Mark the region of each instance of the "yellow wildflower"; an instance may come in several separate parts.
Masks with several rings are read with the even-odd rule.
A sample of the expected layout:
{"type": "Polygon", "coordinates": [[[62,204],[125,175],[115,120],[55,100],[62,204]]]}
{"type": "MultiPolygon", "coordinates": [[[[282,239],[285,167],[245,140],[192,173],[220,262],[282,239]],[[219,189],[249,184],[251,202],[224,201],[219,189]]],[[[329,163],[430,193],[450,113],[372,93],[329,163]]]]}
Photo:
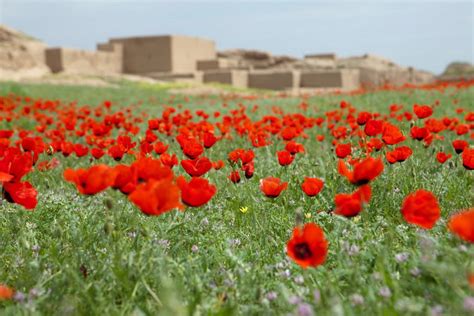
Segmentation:
{"type": "Polygon", "coordinates": [[[243,214],[247,213],[248,209],[248,208],[246,205],[245,207],[241,207],[240,210],[240,212],[245,213],[243,214]]]}

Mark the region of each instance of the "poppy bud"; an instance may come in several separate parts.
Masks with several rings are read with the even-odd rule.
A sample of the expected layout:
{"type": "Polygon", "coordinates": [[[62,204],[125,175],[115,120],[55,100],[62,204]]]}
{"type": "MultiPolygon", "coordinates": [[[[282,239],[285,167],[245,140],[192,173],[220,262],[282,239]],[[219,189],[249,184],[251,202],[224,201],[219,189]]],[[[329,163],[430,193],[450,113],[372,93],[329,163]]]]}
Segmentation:
{"type": "Polygon", "coordinates": [[[50,155],[54,154],[54,149],[51,145],[47,148],[46,152],[49,156],[50,155]]]}
{"type": "Polygon", "coordinates": [[[303,224],[303,209],[300,207],[298,207],[295,211],[295,220],[296,226],[302,226],[303,224]]]}
{"type": "Polygon", "coordinates": [[[113,201],[110,199],[106,199],[104,202],[105,205],[108,210],[111,210],[113,207],[113,201]]]}
{"type": "Polygon", "coordinates": [[[104,232],[108,235],[110,235],[114,230],[114,225],[109,221],[107,221],[104,225],[103,230],[104,228],[104,232]]]}

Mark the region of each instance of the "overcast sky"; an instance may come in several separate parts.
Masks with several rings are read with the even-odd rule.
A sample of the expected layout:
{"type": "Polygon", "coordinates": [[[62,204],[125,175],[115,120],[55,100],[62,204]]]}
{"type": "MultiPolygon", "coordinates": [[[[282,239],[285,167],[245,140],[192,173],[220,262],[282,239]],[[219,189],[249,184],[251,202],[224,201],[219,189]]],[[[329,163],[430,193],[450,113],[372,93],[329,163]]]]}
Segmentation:
{"type": "Polygon", "coordinates": [[[96,43],[105,41],[109,38],[137,35],[176,34],[199,36],[215,40],[218,49],[239,48],[258,49],[300,57],[308,53],[334,52],[341,56],[360,55],[368,52],[390,58],[402,65],[411,66],[440,73],[449,62],[456,60],[474,62],[474,27],[473,19],[474,1],[381,1],[265,1],[161,1],[141,0],[137,1],[91,0],[87,1],[57,0],[52,1],[28,0],[0,0],[0,23],[20,30],[44,41],[51,46],[59,46],[88,49],[95,49],[96,43]]]}

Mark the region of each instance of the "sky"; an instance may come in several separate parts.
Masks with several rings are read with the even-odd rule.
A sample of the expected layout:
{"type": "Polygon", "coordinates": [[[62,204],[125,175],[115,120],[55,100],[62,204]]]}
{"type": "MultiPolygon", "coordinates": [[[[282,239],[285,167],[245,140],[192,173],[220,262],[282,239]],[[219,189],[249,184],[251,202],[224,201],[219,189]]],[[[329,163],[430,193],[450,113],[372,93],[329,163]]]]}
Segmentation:
{"type": "Polygon", "coordinates": [[[103,42],[112,37],[120,37],[144,35],[177,34],[202,37],[215,40],[218,50],[236,48],[257,49],[271,52],[276,55],[286,55],[302,57],[306,54],[333,52],[342,57],[369,53],[389,58],[401,65],[410,66],[439,73],[452,61],[465,61],[474,63],[474,1],[441,1],[407,0],[391,1],[380,0],[352,1],[225,1],[206,1],[97,0],[0,0],[0,23],[22,31],[45,42],[49,45],[93,50],[98,42],[103,42]]]}

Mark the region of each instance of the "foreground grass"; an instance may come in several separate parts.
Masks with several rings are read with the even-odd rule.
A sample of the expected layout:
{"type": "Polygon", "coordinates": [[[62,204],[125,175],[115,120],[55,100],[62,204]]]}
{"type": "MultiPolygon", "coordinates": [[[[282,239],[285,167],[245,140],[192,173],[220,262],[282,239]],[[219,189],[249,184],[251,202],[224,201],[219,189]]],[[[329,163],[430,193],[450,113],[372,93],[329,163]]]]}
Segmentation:
{"type": "MultiPolygon", "coordinates": [[[[146,217],[119,194],[110,190],[93,197],[82,196],[61,177],[64,168],[90,165],[83,159],[57,157],[62,161],[59,168],[42,173],[34,172],[28,177],[39,191],[39,205],[33,213],[7,203],[0,204],[0,282],[13,286],[26,297],[18,302],[0,302],[0,314],[40,314],[51,315],[97,314],[230,315],[277,314],[298,313],[297,300],[308,303],[317,314],[326,315],[421,315],[442,308],[447,315],[466,315],[463,305],[464,298],[472,295],[465,276],[474,259],[474,250],[447,232],[446,221],[451,213],[474,205],[474,177],[457,163],[437,164],[433,154],[442,148],[424,150],[419,142],[407,141],[415,152],[404,164],[389,166],[373,185],[373,199],[360,216],[350,220],[329,214],[335,192],[351,192],[351,186],[336,173],[336,161],[329,142],[318,143],[313,140],[321,130],[314,129],[303,143],[308,152],[286,169],[279,166],[274,153],[283,146],[279,143],[256,150],[255,177],[237,185],[231,185],[226,176],[231,170],[228,165],[223,172],[212,172],[207,176],[218,188],[218,193],[206,207],[178,212],[171,212],[158,217],[146,217]],[[313,221],[323,227],[330,244],[327,262],[316,269],[302,269],[287,259],[284,249],[298,212],[308,214],[304,221],[313,221]],[[402,200],[409,193],[420,188],[430,189],[439,199],[443,217],[432,231],[421,231],[403,221],[399,211],[402,200]],[[289,182],[289,188],[276,200],[266,199],[258,189],[259,179],[271,175],[289,182]],[[316,199],[306,198],[298,187],[304,176],[316,176],[325,179],[325,188],[316,199]],[[249,207],[246,213],[239,212],[241,207],[249,207]]],[[[253,116],[268,115],[272,106],[280,106],[288,112],[296,112],[302,100],[295,98],[269,98],[253,100],[224,100],[230,107],[222,108],[223,100],[216,97],[201,98],[171,97],[166,92],[125,86],[121,89],[1,84],[1,94],[10,92],[36,97],[76,101],[82,104],[98,105],[107,98],[119,106],[137,103],[136,111],[145,111],[153,117],[160,115],[161,104],[182,105],[186,108],[225,112],[239,103],[261,106],[253,116]]],[[[443,106],[437,109],[436,116],[453,115],[452,99],[456,98],[463,107],[474,109],[473,89],[442,93],[430,91],[382,92],[358,96],[330,96],[307,99],[311,112],[321,114],[337,105],[344,98],[359,108],[386,113],[388,105],[395,103],[410,106],[415,103],[431,104],[437,99],[443,106]]],[[[233,142],[222,141],[212,148],[209,158],[226,160],[227,153],[238,147],[249,147],[246,141],[237,139],[233,142]]],[[[404,125],[405,135],[410,126],[404,125]]]]}

